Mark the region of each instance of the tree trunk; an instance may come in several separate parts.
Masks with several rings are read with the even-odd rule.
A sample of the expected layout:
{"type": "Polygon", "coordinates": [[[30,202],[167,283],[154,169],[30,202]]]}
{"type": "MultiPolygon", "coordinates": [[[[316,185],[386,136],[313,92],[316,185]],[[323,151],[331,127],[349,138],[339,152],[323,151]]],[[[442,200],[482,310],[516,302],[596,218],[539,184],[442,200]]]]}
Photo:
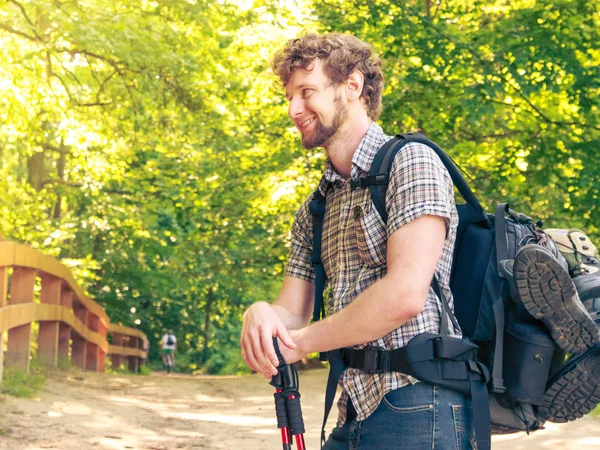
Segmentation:
{"type": "Polygon", "coordinates": [[[35,153],[27,160],[28,178],[28,182],[36,191],[40,191],[43,187],[44,175],[45,154],[44,150],[35,153]]]}
{"type": "Polygon", "coordinates": [[[208,349],[210,321],[210,316],[214,301],[214,296],[212,286],[208,291],[207,301],[205,309],[205,317],[203,333],[203,338],[204,342],[202,354],[202,363],[206,362],[208,358],[208,349]]]}
{"type": "MultiPolygon", "coordinates": [[[[66,153],[62,151],[59,154],[59,159],[57,163],[57,174],[59,179],[64,181],[64,173],[66,162],[66,153]]],[[[57,197],[54,209],[53,218],[56,219],[60,219],[61,215],[61,206],[62,198],[59,190],[57,193],[57,197]]],[[[62,145],[61,148],[62,150],[62,145]]]]}
{"type": "Polygon", "coordinates": [[[429,19],[431,16],[431,0],[424,0],[426,13],[426,15],[429,19]]]}

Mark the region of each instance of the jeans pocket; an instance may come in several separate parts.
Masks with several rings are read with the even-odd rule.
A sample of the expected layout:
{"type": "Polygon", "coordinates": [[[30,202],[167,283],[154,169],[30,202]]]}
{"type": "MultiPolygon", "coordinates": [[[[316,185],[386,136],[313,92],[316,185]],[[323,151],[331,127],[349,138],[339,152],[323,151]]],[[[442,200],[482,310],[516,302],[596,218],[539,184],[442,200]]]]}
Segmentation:
{"type": "Polygon", "coordinates": [[[476,449],[474,435],[472,425],[472,408],[464,405],[453,405],[452,408],[456,440],[458,449],[463,450],[476,449]]]}
{"type": "Polygon", "coordinates": [[[383,397],[382,402],[387,408],[389,410],[393,412],[403,414],[429,411],[433,412],[434,408],[432,393],[426,389],[422,389],[420,382],[416,385],[403,387],[389,392],[383,397]]]}

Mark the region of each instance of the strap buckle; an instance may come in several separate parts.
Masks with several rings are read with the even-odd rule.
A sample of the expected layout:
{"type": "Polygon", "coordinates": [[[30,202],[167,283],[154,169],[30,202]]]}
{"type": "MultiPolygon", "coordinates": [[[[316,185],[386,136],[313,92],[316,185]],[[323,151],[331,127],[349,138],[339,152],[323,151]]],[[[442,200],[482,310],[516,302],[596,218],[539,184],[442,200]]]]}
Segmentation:
{"type": "Polygon", "coordinates": [[[439,336],[433,339],[432,338],[433,348],[433,353],[434,359],[440,359],[444,353],[443,350],[443,340],[441,336],[439,336]]]}
{"type": "Polygon", "coordinates": [[[504,385],[503,379],[501,378],[491,377],[492,383],[492,387],[491,391],[494,393],[502,394],[506,392],[506,388],[504,385]]]}
{"type": "Polygon", "coordinates": [[[353,191],[359,188],[366,188],[372,185],[377,185],[375,186],[383,185],[387,185],[389,182],[389,174],[383,173],[384,174],[371,175],[351,180],[350,182],[351,190],[353,191]]]}
{"type": "Polygon", "coordinates": [[[387,174],[379,174],[375,176],[375,184],[378,185],[387,185],[389,182],[389,175],[387,174]]]}
{"type": "Polygon", "coordinates": [[[368,186],[367,180],[366,176],[362,178],[352,179],[350,181],[351,190],[353,191],[359,188],[364,188],[368,186]]]}
{"type": "Polygon", "coordinates": [[[386,368],[389,364],[388,363],[389,359],[389,355],[387,351],[383,351],[376,347],[367,347],[363,349],[364,353],[364,363],[363,372],[367,374],[382,374],[386,372],[386,368]]]}

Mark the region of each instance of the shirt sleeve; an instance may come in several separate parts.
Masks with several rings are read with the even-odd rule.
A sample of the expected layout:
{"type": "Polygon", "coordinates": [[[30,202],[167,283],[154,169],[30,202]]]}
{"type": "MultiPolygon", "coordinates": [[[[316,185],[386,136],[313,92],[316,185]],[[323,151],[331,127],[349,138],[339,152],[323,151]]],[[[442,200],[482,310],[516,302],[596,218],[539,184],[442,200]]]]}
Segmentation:
{"type": "Polygon", "coordinates": [[[315,277],[314,270],[312,266],[312,253],[313,233],[312,218],[309,208],[310,197],[302,205],[296,213],[294,222],[291,231],[291,242],[287,268],[286,269],[286,275],[304,280],[313,283],[315,282],[315,277]]]}
{"type": "Polygon", "coordinates": [[[422,143],[409,143],[396,156],[392,165],[386,199],[388,211],[387,232],[388,238],[400,227],[425,215],[433,215],[445,218],[447,226],[450,222],[452,209],[455,208],[453,183],[447,170],[434,150],[422,143]]]}

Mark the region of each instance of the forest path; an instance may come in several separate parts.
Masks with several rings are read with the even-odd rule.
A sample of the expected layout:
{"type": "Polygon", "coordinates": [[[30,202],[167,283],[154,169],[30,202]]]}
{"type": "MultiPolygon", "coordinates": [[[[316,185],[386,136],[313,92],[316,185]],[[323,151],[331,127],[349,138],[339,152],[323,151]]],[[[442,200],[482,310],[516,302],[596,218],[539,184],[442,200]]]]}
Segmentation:
{"type": "MultiPolygon", "coordinates": [[[[151,376],[115,375],[84,372],[51,372],[42,391],[35,399],[22,399],[0,395],[0,449],[21,450],[53,449],[64,450],[132,449],[139,450],[212,449],[281,449],[280,435],[275,423],[272,388],[263,377],[256,375],[237,377],[218,377],[174,375],[169,377],[157,372],[151,376]]],[[[522,434],[493,437],[493,450],[548,449],[555,448],[581,450],[600,448],[600,418],[587,417],[572,423],[564,424],[547,424],[547,429],[528,435],[522,434]]],[[[306,428],[305,438],[308,450],[319,449],[318,437],[323,410],[323,400],[327,371],[318,369],[300,373],[300,389],[306,428]]]]}

